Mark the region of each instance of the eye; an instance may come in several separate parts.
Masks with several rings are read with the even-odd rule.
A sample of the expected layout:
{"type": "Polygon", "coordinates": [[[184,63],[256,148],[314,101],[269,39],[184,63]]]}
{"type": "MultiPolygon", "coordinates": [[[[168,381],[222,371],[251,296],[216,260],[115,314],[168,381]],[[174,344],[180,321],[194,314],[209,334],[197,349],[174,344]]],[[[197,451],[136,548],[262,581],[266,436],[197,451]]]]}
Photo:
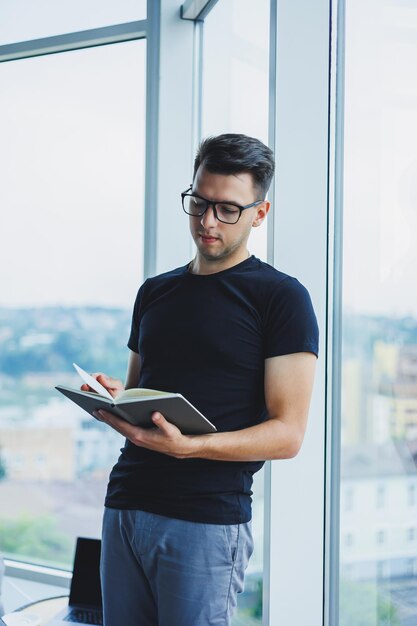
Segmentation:
{"type": "Polygon", "coordinates": [[[216,206],[217,210],[223,213],[223,214],[234,215],[239,212],[239,210],[236,206],[222,203],[223,204],[217,204],[216,206]]]}

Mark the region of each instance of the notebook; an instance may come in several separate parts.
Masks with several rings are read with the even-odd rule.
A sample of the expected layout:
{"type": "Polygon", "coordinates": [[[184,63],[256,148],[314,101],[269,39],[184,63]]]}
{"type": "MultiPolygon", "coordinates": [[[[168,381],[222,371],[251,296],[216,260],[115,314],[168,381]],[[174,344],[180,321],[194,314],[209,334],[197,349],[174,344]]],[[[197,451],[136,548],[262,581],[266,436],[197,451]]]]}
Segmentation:
{"type": "Polygon", "coordinates": [[[103,625],[101,588],[100,579],[100,557],[101,543],[100,539],[77,538],[69,600],[68,606],[62,610],[51,620],[47,622],[47,626],[68,626],[72,623],[84,625],[103,625]]]}

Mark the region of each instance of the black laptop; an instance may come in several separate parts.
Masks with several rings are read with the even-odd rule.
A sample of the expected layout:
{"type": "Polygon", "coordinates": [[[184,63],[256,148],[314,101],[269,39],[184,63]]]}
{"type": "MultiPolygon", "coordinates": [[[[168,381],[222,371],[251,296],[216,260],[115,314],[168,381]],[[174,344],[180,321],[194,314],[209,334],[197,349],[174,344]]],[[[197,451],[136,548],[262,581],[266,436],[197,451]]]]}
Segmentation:
{"type": "Polygon", "coordinates": [[[100,539],[77,538],[69,600],[68,606],[57,614],[53,619],[47,622],[47,626],[68,626],[71,622],[83,625],[102,625],[103,621],[100,576],[100,559],[101,543],[100,539]]]}

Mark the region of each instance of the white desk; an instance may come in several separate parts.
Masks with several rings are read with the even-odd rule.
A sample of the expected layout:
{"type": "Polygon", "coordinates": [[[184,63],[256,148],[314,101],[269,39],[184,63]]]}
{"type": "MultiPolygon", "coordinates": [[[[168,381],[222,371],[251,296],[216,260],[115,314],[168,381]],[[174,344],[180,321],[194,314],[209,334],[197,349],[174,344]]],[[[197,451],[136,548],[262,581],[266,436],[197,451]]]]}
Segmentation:
{"type": "Polygon", "coordinates": [[[41,624],[42,626],[55,615],[63,608],[68,605],[68,595],[67,597],[57,598],[48,599],[39,601],[32,604],[24,609],[20,611],[15,612],[23,614],[28,613],[26,614],[32,613],[38,615],[41,619],[41,624]]]}

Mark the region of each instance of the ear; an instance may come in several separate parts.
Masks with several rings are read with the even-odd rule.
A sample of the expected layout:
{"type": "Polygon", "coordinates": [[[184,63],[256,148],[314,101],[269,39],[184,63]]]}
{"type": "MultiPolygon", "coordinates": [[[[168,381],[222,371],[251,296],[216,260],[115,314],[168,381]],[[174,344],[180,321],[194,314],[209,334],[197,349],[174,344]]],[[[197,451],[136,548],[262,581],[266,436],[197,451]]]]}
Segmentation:
{"type": "Polygon", "coordinates": [[[265,200],[262,204],[257,207],[256,208],[256,212],[254,218],[252,222],[252,227],[259,227],[265,219],[268,212],[269,212],[270,208],[270,202],[265,200]]]}

